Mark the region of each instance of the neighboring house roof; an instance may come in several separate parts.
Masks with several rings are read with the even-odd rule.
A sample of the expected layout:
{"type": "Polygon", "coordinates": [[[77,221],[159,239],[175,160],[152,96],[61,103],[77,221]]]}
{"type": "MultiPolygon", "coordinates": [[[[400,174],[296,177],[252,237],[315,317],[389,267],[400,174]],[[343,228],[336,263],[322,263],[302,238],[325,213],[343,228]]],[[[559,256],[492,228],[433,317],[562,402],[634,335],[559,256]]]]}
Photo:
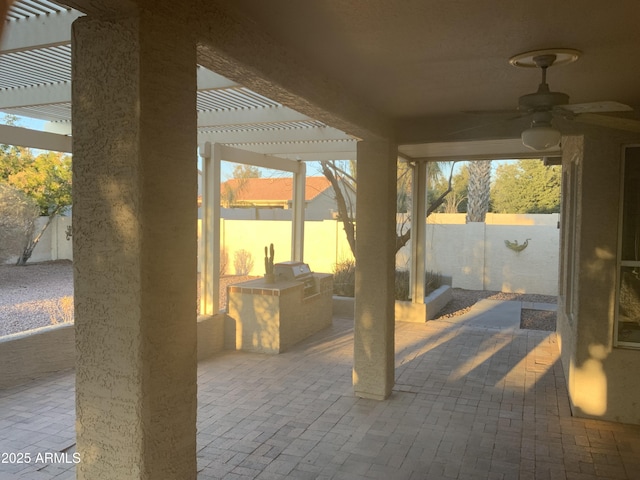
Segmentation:
{"type": "MultiPolygon", "coordinates": [[[[234,202],[250,203],[255,202],[286,202],[291,200],[293,195],[293,179],[284,177],[286,178],[262,178],[232,179],[228,180],[222,184],[222,191],[229,189],[235,191],[235,195],[234,202]]],[[[317,176],[315,177],[306,177],[305,188],[305,199],[308,203],[331,187],[330,181],[323,176],[317,176]]]]}

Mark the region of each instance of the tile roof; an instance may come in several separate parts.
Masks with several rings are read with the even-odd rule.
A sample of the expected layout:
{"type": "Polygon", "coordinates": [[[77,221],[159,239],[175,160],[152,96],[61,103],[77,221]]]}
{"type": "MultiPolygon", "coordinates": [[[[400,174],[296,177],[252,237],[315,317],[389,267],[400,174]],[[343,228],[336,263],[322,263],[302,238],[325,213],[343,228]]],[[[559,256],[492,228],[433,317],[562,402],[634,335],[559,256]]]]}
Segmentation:
{"type": "MultiPolygon", "coordinates": [[[[236,190],[236,194],[235,201],[245,202],[248,201],[287,201],[292,199],[293,192],[292,185],[293,181],[291,177],[286,177],[282,178],[251,178],[243,180],[239,179],[232,179],[228,180],[222,184],[222,190],[229,188],[236,190]],[[239,190],[238,188],[242,181],[246,182],[239,190]]],[[[310,201],[326,190],[331,187],[330,183],[324,176],[317,176],[315,177],[306,177],[305,196],[305,201],[310,201]]]]}

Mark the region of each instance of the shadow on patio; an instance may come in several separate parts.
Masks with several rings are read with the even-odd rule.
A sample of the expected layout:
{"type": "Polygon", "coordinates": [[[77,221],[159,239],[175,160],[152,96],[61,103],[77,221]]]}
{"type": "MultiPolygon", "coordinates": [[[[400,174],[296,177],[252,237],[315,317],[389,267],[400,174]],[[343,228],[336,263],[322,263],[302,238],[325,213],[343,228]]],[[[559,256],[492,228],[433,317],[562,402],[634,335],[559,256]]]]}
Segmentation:
{"type": "MultiPolygon", "coordinates": [[[[333,325],[279,356],[228,351],[199,363],[198,450],[199,479],[244,478],[279,479],[346,479],[371,478],[396,479],[528,479],[555,478],[578,479],[637,478],[640,467],[640,427],[571,418],[555,334],[548,332],[483,328],[438,321],[421,324],[399,323],[396,328],[396,386],[390,399],[380,402],[353,397],[351,382],[353,342],[352,319],[334,318],[333,325]]],[[[0,393],[0,452],[65,452],[71,455],[74,450],[74,425],[73,372],[66,372],[0,393]]],[[[0,464],[0,478],[74,479],[73,462],[41,464],[0,464]]]]}

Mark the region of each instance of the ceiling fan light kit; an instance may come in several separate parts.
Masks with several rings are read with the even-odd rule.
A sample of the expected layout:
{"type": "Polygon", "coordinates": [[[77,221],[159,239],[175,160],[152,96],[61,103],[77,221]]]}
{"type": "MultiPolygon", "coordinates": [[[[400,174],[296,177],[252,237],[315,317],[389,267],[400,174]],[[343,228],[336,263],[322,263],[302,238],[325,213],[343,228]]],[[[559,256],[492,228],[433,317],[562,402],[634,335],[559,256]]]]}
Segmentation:
{"type": "MultiPolygon", "coordinates": [[[[510,58],[509,63],[514,66],[526,68],[540,68],[542,77],[536,93],[522,95],[519,99],[518,110],[524,114],[532,116],[531,127],[522,132],[521,136],[523,144],[527,147],[534,150],[543,150],[560,145],[561,132],[553,127],[552,120],[554,114],[560,114],[563,118],[576,121],[586,120],[590,117],[584,115],[597,113],[631,111],[632,107],[613,101],[596,102],[572,105],[569,104],[569,96],[564,93],[551,91],[546,80],[546,75],[548,67],[568,64],[577,61],[582,54],[579,50],[566,48],[552,48],[554,49],[537,50],[521,53],[510,58]]],[[[637,132],[640,128],[635,123],[630,127],[629,120],[613,117],[603,117],[609,120],[609,127],[630,130],[633,126],[637,132]]]]}
{"type": "Polygon", "coordinates": [[[523,131],[521,137],[523,145],[533,150],[545,150],[559,145],[561,140],[561,132],[552,126],[552,115],[550,111],[537,111],[533,113],[531,128],[523,131]]]}
{"type": "Polygon", "coordinates": [[[521,137],[523,145],[533,150],[539,151],[548,149],[559,145],[561,138],[561,132],[558,130],[550,126],[534,126],[522,132],[521,137]]]}

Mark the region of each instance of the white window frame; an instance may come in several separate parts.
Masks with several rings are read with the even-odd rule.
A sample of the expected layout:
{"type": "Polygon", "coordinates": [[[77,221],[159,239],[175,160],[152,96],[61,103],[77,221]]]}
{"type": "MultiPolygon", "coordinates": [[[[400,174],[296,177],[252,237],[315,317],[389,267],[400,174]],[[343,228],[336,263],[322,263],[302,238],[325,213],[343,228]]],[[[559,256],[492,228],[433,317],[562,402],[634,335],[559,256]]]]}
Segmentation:
{"type": "Polygon", "coordinates": [[[640,342],[627,342],[619,340],[619,319],[620,293],[622,285],[622,267],[636,267],[640,268],[640,260],[636,261],[632,260],[622,260],[624,209],[625,183],[625,170],[627,153],[627,149],[632,148],[640,148],[640,144],[633,144],[624,147],[622,153],[620,184],[619,210],[618,233],[618,245],[616,275],[615,313],[613,345],[616,347],[635,349],[640,349],[640,342]]]}

